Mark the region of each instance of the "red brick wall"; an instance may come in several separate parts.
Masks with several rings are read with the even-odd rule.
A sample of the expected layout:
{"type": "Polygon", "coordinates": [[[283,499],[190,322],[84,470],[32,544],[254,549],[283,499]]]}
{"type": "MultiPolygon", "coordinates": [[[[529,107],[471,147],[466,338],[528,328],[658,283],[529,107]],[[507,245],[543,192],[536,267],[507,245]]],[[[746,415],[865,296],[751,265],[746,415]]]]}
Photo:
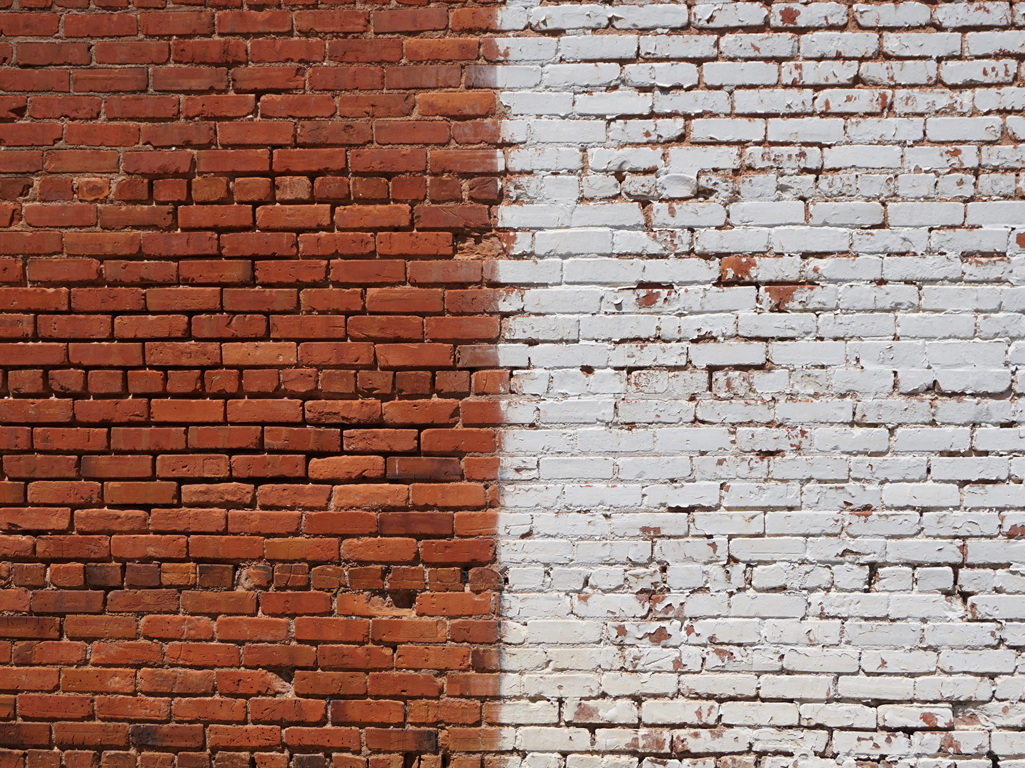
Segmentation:
{"type": "Polygon", "coordinates": [[[470,750],[450,764],[471,768],[479,759],[482,702],[496,693],[497,579],[493,566],[494,438],[486,396],[507,386],[486,345],[499,334],[482,282],[483,258],[497,251],[490,224],[498,193],[494,93],[466,87],[492,12],[468,2],[402,5],[313,2],[190,2],[86,0],[10,0],[0,14],[0,360],[0,750],[0,767],[216,766],[402,768],[412,754],[436,768],[449,750],[470,750]]]}

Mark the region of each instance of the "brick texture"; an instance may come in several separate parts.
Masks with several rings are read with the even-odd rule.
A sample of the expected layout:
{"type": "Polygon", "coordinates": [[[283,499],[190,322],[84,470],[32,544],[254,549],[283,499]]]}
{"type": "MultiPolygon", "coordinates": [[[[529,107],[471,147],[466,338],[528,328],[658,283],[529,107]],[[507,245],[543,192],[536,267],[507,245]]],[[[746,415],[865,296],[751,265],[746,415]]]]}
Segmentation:
{"type": "Polygon", "coordinates": [[[503,414],[499,561],[509,581],[503,599],[502,702],[488,707],[499,741],[527,764],[579,768],[824,768],[828,766],[1018,766],[1025,752],[1022,730],[1022,475],[1022,294],[1025,239],[1022,55],[1025,51],[1024,6],[1002,3],[542,3],[505,7],[507,30],[484,44],[503,63],[496,81],[505,114],[507,190],[499,218],[513,249],[491,276],[508,290],[500,359],[514,368],[503,414]]]}
{"type": "Polygon", "coordinates": [[[503,3],[200,2],[20,0],[0,11],[0,321],[4,395],[0,400],[0,768],[1021,768],[1025,759],[1022,415],[1025,258],[1024,6],[1003,2],[503,3]]]}
{"type": "MultiPolygon", "coordinates": [[[[494,94],[473,73],[484,60],[478,35],[495,13],[472,4],[282,3],[37,0],[0,7],[0,681],[0,764],[5,768],[410,768],[441,768],[451,724],[467,739],[481,723],[483,701],[495,696],[498,579],[494,561],[494,429],[466,419],[476,402],[507,387],[490,346],[500,332],[483,291],[483,258],[497,251],[491,212],[500,195],[494,94]]],[[[445,764],[473,768],[473,757],[445,764]]]]}

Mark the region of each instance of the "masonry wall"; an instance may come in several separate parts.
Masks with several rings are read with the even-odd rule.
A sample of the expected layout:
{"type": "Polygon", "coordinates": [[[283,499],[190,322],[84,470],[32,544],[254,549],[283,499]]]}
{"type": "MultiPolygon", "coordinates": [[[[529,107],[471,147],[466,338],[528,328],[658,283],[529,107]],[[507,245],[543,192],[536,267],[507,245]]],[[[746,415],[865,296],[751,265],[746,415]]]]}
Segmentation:
{"type": "Polygon", "coordinates": [[[1022,335],[1025,9],[1008,3],[563,3],[222,3],[18,0],[0,13],[0,369],[0,764],[5,768],[607,768],[1021,768],[1025,591],[1021,577],[1025,433],[1018,401],[1022,335]]]}
{"type": "Polygon", "coordinates": [[[511,236],[511,257],[496,267],[508,292],[500,360],[514,368],[502,435],[499,562],[508,579],[503,605],[501,741],[544,768],[879,765],[962,766],[1018,765],[1024,753],[1021,664],[1023,644],[1021,407],[1023,236],[1023,6],[997,2],[596,4],[556,3],[506,5],[500,100],[506,110],[508,185],[498,222],[511,236]]]}
{"type": "Polygon", "coordinates": [[[494,568],[494,433],[480,398],[509,386],[485,345],[500,329],[481,292],[483,258],[494,251],[490,209],[498,199],[494,94],[475,85],[483,58],[477,35],[494,14],[477,4],[198,3],[8,1],[0,13],[0,387],[0,764],[7,768],[203,768],[442,767],[441,754],[476,735],[484,699],[494,694],[497,574],[494,568]]]}

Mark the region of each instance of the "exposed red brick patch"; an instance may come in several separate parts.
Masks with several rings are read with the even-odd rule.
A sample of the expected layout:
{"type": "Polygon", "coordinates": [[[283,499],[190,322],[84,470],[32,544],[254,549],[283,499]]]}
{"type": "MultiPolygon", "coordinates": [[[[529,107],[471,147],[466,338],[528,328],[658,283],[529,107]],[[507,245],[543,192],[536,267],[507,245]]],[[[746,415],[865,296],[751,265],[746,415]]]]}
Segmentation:
{"type": "Polygon", "coordinates": [[[182,768],[216,766],[402,768],[407,752],[435,768],[450,751],[487,749],[491,731],[481,728],[483,701],[496,696],[498,575],[494,567],[495,436],[486,398],[509,388],[486,345],[499,335],[482,283],[499,186],[494,94],[466,89],[466,65],[484,60],[474,30],[492,27],[493,9],[449,3],[419,7],[166,8],[161,0],[139,0],[134,8],[4,11],[0,77],[0,334],[6,375],[0,381],[0,765],[182,768]]]}

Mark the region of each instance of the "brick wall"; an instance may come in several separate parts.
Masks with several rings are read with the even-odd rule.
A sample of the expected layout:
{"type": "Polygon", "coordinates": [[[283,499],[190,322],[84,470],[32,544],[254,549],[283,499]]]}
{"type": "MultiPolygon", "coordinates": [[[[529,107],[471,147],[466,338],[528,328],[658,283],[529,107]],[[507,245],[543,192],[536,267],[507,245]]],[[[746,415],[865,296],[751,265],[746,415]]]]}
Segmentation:
{"type": "Polygon", "coordinates": [[[0,13],[0,206],[3,477],[0,481],[0,768],[358,768],[1022,768],[1025,593],[1020,576],[1025,474],[1022,409],[1025,122],[1025,9],[1008,3],[580,3],[507,0],[501,7],[468,3],[219,5],[21,0],[0,13]]]}
{"type": "Polygon", "coordinates": [[[1021,665],[1025,606],[1020,575],[1023,492],[1021,379],[1025,204],[1022,199],[1025,6],[999,2],[599,4],[550,2],[506,5],[499,101],[506,108],[507,194],[498,216],[513,251],[495,275],[509,290],[500,359],[514,368],[502,435],[499,561],[509,581],[503,597],[502,699],[495,738],[531,766],[578,768],[824,768],[828,766],[1019,766],[1024,751],[1021,665]]]}
{"type": "Polygon", "coordinates": [[[494,434],[483,398],[508,386],[488,345],[500,331],[481,286],[483,258],[496,251],[490,207],[498,200],[495,99],[481,77],[479,33],[494,16],[488,6],[457,2],[393,6],[323,2],[101,2],[9,0],[0,12],[0,387],[0,764],[6,768],[240,768],[412,768],[440,768],[451,724],[472,740],[484,699],[494,694],[496,611],[493,529],[494,434]]]}

